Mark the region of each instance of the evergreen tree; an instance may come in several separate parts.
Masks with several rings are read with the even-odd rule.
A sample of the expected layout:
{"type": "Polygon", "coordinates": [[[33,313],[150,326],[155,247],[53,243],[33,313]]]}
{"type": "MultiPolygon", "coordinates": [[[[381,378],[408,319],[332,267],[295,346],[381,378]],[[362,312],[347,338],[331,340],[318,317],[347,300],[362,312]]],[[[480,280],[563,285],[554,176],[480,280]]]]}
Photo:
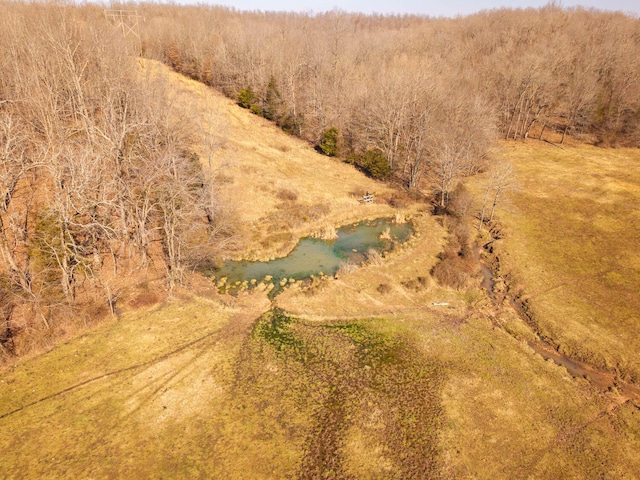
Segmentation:
{"type": "Polygon", "coordinates": [[[276,121],[280,118],[281,102],[281,96],[276,84],[275,76],[271,76],[267,87],[263,110],[263,117],[272,121],[276,121]]]}
{"type": "Polygon", "coordinates": [[[319,145],[319,148],[322,153],[330,157],[337,156],[339,152],[339,130],[335,127],[331,127],[325,131],[322,136],[322,139],[319,145]]]}
{"type": "Polygon", "coordinates": [[[388,161],[379,149],[370,149],[362,154],[352,154],[347,157],[346,162],[353,164],[360,170],[369,176],[375,179],[380,179],[387,178],[391,173],[391,168],[388,161]]]}
{"type": "Polygon", "coordinates": [[[238,102],[237,100],[238,105],[246,109],[250,109],[257,104],[257,96],[253,90],[251,86],[247,86],[247,87],[241,90],[238,95],[238,102]]]}

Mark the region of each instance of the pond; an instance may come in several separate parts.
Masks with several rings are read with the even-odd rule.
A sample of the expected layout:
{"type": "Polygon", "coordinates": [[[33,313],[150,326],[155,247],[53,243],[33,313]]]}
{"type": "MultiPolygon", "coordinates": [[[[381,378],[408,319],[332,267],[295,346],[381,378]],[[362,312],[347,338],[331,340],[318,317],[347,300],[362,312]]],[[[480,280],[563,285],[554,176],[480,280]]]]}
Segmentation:
{"type": "Polygon", "coordinates": [[[367,252],[372,249],[381,252],[391,251],[396,244],[406,241],[413,231],[410,223],[398,224],[389,219],[377,219],[377,220],[362,222],[339,229],[335,240],[322,240],[311,238],[303,238],[288,256],[266,262],[235,261],[226,263],[214,272],[217,279],[226,278],[226,285],[232,285],[241,282],[255,280],[259,281],[271,277],[270,281],[277,287],[283,279],[303,280],[318,275],[334,275],[344,263],[361,264],[366,258],[367,252]]]}

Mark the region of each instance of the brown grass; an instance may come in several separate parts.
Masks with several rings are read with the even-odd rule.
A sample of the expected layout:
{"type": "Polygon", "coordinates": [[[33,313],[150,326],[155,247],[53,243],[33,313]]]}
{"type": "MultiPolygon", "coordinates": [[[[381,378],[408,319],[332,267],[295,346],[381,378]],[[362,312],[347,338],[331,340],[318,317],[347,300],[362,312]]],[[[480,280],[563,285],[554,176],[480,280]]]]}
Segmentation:
{"type": "Polygon", "coordinates": [[[640,380],[640,360],[637,354],[640,349],[640,298],[637,294],[640,284],[640,264],[637,253],[640,248],[640,237],[634,227],[640,219],[640,155],[637,149],[622,149],[610,150],[584,146],[562,149],[537,142],[523,144],[506,144],[501,154],[513,161],[520,187],[501,208],[499,219],[506,237],[495,244],[504,272],[512,277],[512,283],[522,290],[543,335],[548,336],[566,354],[618,372],[629,379],[640,380]]]}

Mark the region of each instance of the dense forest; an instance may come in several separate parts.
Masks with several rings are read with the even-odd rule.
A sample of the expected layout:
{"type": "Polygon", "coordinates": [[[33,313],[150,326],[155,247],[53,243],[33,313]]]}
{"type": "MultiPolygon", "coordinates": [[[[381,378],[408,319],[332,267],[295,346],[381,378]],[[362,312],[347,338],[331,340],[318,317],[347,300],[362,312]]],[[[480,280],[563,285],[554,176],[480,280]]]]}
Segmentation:
{"type": "Polygon", "coordinates": [[[419,164],[437,162],[445,152],[473,161],[492,140],[495,128],[503,138],[522,139],[551,130],[603,145],[637,145],[639,124],[638,53],[640,45],[640,21],[627,15],[580,9],[564,9],[552,4],[540,9],[492,10],[453,20],[413,16],[364,16],[336,11],[313,16],[281,13],[244,13],[218,8],[144,7],[142,54],[168,62],[174,69],[234,96],[243,91],[245,105],[312,143],[318,141],[326,128],[337,127],[345,150],[358,152],[368,148],[380,148],[392,168],[401,170],[410,186],[416,183],[414,171],[423,171],[419,164]]]}
{"type": "Polygon", "coordinates": [[[47,332],[68,328],[75,322],[87,322],[114,309],[120,287],[127,278],[154,275],[145,270],[151,257],[160,259],[169,290],[182,280],[185,265],[215,249],[215,239],[221,230],[211,184],[191,150],[189,123],[169,114],[169,96],[160,79],[141,77],[136,60],[138,46],[123,42],[98,8],[3,2],[0,33],[0,198],[0,305],[2,316],[0,339],[1,352],[14,352],[17,334],[27,343],[47,332]]]}
{"type": "Polygon", "coordinates": [[[317,15],[236,11],[220,7],[145,4],[123,5],[142,16],[134,32],[124,37],[98,6],[2,1],[0,23],[0,269],[0,348],[3,354],[14,352],[18,332],[27,350],[29,339],[71,321],[82,321],[116,305],[119,279],[133,274],[144,277],[150,258],[161,259],[168,290],[181,282],[185,271],[218,254],[232,231],[214,194],[214,185],[191,148],[194,133],[187,119],[170,115],[170,96],[160,79],[141,75],[137,57],[160,60],[183,74],[225,93],[240,105],[277,124],[280,128],[317,146],[322,153],[342,158],[374,177],[393,179],[406,188],[421,190],[443,206],[459,180],[487,168],[487,152],[499,138],[519,140],[531,137],[563,143],[568,136],[605,147],[637,146],[640,139],[640,19],[622,14],[560,7],[554,4],[538,9],[488,11],[456,19],[415,16],[368,16],[337,11],[317,15]]]}

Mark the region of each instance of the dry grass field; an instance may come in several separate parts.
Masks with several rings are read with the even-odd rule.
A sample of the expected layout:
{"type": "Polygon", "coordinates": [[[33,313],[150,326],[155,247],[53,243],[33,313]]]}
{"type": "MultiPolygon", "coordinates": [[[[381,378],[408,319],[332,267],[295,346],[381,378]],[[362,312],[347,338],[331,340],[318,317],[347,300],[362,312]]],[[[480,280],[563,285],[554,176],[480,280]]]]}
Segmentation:
{"type": "MultiPolygon", "coordinates": [[[[347,274],[292,285],[272,300],[259,290],[221,296],[209,280],[195,277],[189,289],[166,303],[132,310],[42,355],[21,362],[0,374],[0,475],[9,478],[359,478],[400,479],[447,478],[640,479],[640,405],[613,391],[603,391],[535,353],[524,340],[535,335],[513,309],[493,304],[478,284],[463,292],[441,286],[429,275],[448,236],[441,220],[430,215],[426,205],[416,204],[405,211],[415,224],[415,236],[398,249],[347,274]]],[[[565,149],[517,144],[504,151],[516,164],[521,189],[499,213],[506,237],[498,243],[502,265],[531,297],[541,331],[585,357],[616,363],[631,377],[636,368],[637,324],[631,323],[635,298],[624,282],[637,285],[637,238],[628,241],[638,209],[620,211],[620,202],[635,206],[632,151],[622,152],[619,166],[612,161],[598,173],[611,181],[603,182],[585,166],[597,164],[599,149],[565,149]],[[582,279],[582,272],[601,272],[599,258],[607,258],[606,273],[619,296],[620,322],[603,314],[608,307],[594,280],[582,279]],[[561,289],[568,306],[552,302],[552,286],[561,289]],[[567,238],[579,231],[585,219],[580,244],[567,238]],[[549,211],[567,216],[552,225],[549,211]],[[598,293],[592,301],[580,295],[591,289],[598,293]],[[574,165],[551,155],[558,150],[574,165]],[[582,304],[588,300],[599,305],[591,311],[582,304]],[[596,227],[610,233],[602,240],[596,227]]],[[[194,129],[225,131],[224,141],[211,153],[211,166],[220,182],[220,194],[232,201],[239,228],[249,232],[238,247],[237,257],[266,258],[286,252],[297,238],[325,228],[396,212],[381,200],[393,192],[340,162],[320,156],[309,147],[202,86],[171,73],[157,64],[145,64],[145,68],[173,84],[176,107],[193,115],[194,129]],[[357,199],[365,190],[375,192],[381,202],[363,206],[357,199]]],[[[205,133],[197,147],[202,163],[210,165],[205,133]]]]}
{"type": "Polygon", "coordinates": [[[514,286],[523,290],[541,334],[550,339],[563,353],[618,373],[623,379],[640,380],[640,270],[640,234],[637,228],[640,222],[640,152],[636,149],[604,149],[586,146],[563,148],[537,142],[506,145],[500,154],[512,162],[516,171],[517,187],[501,212],[499,220],[506,233],[505,238],[496,243],[502,270],[513,277],[514,286]]]}

